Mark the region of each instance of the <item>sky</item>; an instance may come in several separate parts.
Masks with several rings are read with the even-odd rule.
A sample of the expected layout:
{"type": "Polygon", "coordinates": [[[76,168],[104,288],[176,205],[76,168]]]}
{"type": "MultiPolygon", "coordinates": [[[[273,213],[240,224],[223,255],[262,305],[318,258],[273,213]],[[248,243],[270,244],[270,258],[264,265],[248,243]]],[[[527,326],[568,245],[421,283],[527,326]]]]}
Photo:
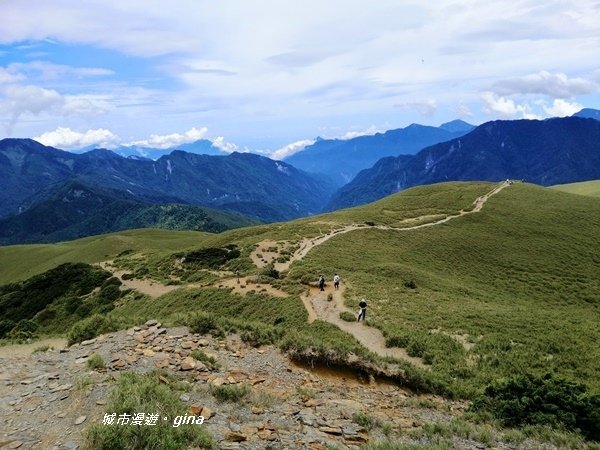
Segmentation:
{"type": "Polygon", "coordinates": [[[415,1],[395,0],[247,0],[150,2],[146,0],[13,0],[0,2],[0,137],[31,137],[47,145],[69,150],[87,146],[110,147],[129,145],[165,148],[206,138],[225,151],[256,151],[281,159],[311,143],[317,136],[343,139],[407,126],[413,123],[436,126],[458,118],[476,125],[496,119],[535,119],[570,115],[584,107],[600,108],[600,0],[523,0],[501,1],[457,0],[415,1]]]}

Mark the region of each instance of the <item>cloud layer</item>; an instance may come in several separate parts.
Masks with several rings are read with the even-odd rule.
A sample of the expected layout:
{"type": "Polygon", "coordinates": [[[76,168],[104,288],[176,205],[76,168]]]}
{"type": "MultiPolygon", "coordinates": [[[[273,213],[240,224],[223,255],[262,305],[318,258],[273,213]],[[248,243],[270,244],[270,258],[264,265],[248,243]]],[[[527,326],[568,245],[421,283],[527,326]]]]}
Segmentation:
{"type": "Polygon", "coordinates": [[[529,118],[568,113],[581,105],[600,108],[600,45],[600,9],[596,0],[545,2],[523,0],[510,5],[472,0],[442,0],[432,3],[412,1],[382,0],[368,4],[355,0],[286,2],[230,0],[227,4],[205,1],[173,0],[166,9],[162,4],[142,1],[90,0],[85,2],[24,0],[0,3],[0,15],[6,25],[0,28],[0,123],[6,135],[41,136],[50,130],[106,130],[126,141],[159,147],[177,144],[211,130],[214,144],[228,151],[246,147],[276,149],[276,155],[288,154],[319,134],[342,135],[353,130],[398,128],[416,122],[434,125],[460,117],[476,123],[499,118],[529,118]],[[172,132],[188,129],[191,135],[172,132]]]}

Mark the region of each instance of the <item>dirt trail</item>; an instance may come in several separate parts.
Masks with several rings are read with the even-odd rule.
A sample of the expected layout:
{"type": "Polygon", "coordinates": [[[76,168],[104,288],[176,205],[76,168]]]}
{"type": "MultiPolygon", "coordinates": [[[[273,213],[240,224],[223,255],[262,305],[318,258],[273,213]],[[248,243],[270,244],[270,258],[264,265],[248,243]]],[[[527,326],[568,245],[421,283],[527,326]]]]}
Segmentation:
{"type": "Polygon", "coordinates": [[[60,350],[67,347],[67,340],[63,338],[48,338],[25,344],[13,344],[2,346],[0,346],[0,357],[29,357],[36,349],[47,346],[49,348],[60,350]]]}
{"type": "MultiPolygon", "coordinates": [[[[341,312],[349,310],[344,306],[344,283],[339,291],[330,291],[333,295],[333,301],[326,301],[327,291],[321,292],[316,288],[311,288],[302,298],[303,303],[307,310],[309,317],[309,323],[317,319],[325,320],[337,326],[341,329],[351,334],[363,345],[380,356],[389,356],[410,362],[419,367],[427,367],[420,358],[415,358],[408,355],[404,349],[395,347],[391,348],[385,347],[385,340],[380,330],[362,324],[344,321],[338,316],[341,312]]],[[[303,239],[299,248],[288,262],[279,264],[278,270],[282,271],[287,270],[294,261],[300,260],[306,256],[310,250],[337,235],[361,229],[375,228],[385,230],[408,231],[439,225],[462,216],[479,212],[488,199],[511,184],[504,182],[486,194],[477,198],[473,203],[474,207],[470,210],[460,210],[457,214],[449,215],[439,220],[409,227],[401,228],[385,226],[367,226],[354,224],[333,231],[320,237],[303,239]]],[[[425,219],[423,218],[414,218],[414,220],[425,219]]]]}
{"type": "Polygon", "coordinates": [[[128,279],[126,280],[122,278],[126,271],[119,270],[112,265],[112,261],[105,261],[100,263],[100,265],[103,269],[113,273],[114,276],[119,278],[125,288],[134,289],[151,297],[155,298],[181,287],[180,285],[165,285],[157,281],[148,279],[128,279]]]}
{"type": "MultiPolygon", "coordinates": [[[[352,335],[364,346],[378,355],[393,357],[410,362],[419,367],[427,367],[420,359],[409,356],[403,348],[385,348],[385,340],[380,330],[360,323],[343,321],[339,316],[341,312],[349,310],[344,306],[344,283],[339,291],[332,291],[332,286],[327,290],[333,294],[333,301],[327,301],[325,293],[320,292],[317,288],[310,288],[308,292],[300,297],[308,313],[309,323],[319,319],[332,323],[352,335]]],[[[251,259],[259,269],[272,261],[276,270],[283,272],[288,270],[293,262],[301,260],[314,248],[335,236],[362,229],[373,229],[404,231],[409,231],[439,225],[462,216],[479,212],[488,199],[511,184],[504,182],[486,194],[475,199],[471,210],[461,210],[456,214],[452,214],[441,219],[409,227],[372,226],[354,224],[339,228],[321,236],[302,239],[298,248],[287,262],[274,262],[279,255],[274,249],[281,251],[283,246],[272,240],[263,240],[251,254],[251,259]]],[[[122,280],[123,271],[119,271],[111,265],[112,261],[102,262],[101,266],[120,278],[126,287],[135,289],[152,297],[157,297],[175,289],[184,288],[198,288],[204,286],[193,284],[168,286],[152,280],[122,280]]],[[[236,277],[220,279],[212,285],[218,287],[232,288],[234,292],[243,295],[252,290],[265,292],[275,297],[288,297],[286,293],[267,284],[254,284],[251,277],[240,278],[239,284],[236,277]]],[[[409,219],[413,222],[430,219],[431,215],[409,219]]]]}
{"type": "Polygon", "coordinates": [[[316,317],[308,322],[318,319],[326,321],[337,326],[342,330],[352,335],[365,347],[382,357],[394,357],[394,358],[407,361],[418,367],[427,368],[421,359],[409,356],[405,349],[396,347],[389,348],[385,346],[385,339],[382,333],[379,329],[365,325],[363,322],[349,322],[340,318],[340,313],[344,311],[348,311],[356,317],[356,312],[352,311],[345,307],[344,302],[344,286],[342,285],[339,290],[335,290],[330,286],[326,291],[322,292],[317,288],[311,288],[309,292],[303,296],[303,301],[305,305],[308,303],[316,317]],[[327,294],[331,293],[334,298],[330,301],[327,300],[327,294]]]}
{"type": "MultiPolygon", "coordinates": [[[[315,247],[322,244],[335,236],[353,231],[367,229],[374,229],[404,231],[409,231],[439,225],[462,216],[479,212],[487,200],[492,196],[496,194],[509,185],[506,181],[484,195],[479,197],[473,202],[474,208],[470,210],[460,210],[457,214],[449,215],[440,220],[424,223],[409,227],[395,227],[380,225],[373,226],[352,224],[332,231],[329,233],[321,236],[310,238],[304,238],[300,243],[300,247],[287,262],[275,264],[276,269],[281,272],[287,270],[294,261],[298,261],[302,259],[315,247]]],[[[423,216],[410,219],[413,221],[418,221],[429,218],[431,216],[423,216]]],[[[262,242],[259,246],[264,246],[262,242]]]]}

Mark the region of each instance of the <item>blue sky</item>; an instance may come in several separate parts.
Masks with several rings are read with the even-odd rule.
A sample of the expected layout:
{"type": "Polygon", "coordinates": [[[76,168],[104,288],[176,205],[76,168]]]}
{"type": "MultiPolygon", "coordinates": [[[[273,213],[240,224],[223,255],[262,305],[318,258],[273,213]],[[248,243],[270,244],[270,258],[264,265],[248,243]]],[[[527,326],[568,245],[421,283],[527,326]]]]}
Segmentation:
{"type": "Polygon", "coordinates": [[[317,136],[345,138],[420,123],[434,126],[458,118],[477,124],[496,119],[540,118],[569,115],[583,107],[600,108],[600,1],[518,0],[507,2],[444,0],[433,2],[380,0],[373,2],[352,0],[304,1],[255,0],[146,2],[141,0],[115,1],[21,0],[0,2],[0,137],[33,137],[46,144],[68,149],[92,145],[103,146],[130,145],[166,147],[207,137],[226,151],[249,149],[281,157],[303,147],[317,136]]]}

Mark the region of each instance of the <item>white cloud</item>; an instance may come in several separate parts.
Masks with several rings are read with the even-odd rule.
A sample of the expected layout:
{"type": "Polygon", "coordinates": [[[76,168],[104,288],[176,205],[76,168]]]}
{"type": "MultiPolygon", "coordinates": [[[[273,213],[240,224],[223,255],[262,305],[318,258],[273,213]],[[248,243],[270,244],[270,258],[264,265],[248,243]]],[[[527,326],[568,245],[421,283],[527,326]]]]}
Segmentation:
{"type": "MultiPolygon", "coordinates": [[[[0,2],[0,17],[11,26],[0,27],[3,60],[19,61],[10,74],[0,68],[0,82],[33,85],[60,93],[66,100],[35,120],[19,124],[20,135],[34,135],[57,126],[57,117],[67,114],[74,122],[77,111],[85,113],[87,128],[107,127],[132,140],[177,129],[185,130],[201,122],[213,130],[237,130],[230,138],[242,146],[251,141],[264,148],[277,148],[289,141],[318,134],[321,129],[367,128],[371,123],[393,122],[393,128],[435,118],[436,123],[456,119],[456,106],[462,99],[465,103],[459,114],[479,122],[483,119],[480,92],[494,92],[483,110],[504,117],[528,116],[533,108],[544,109],[531,99],[517,96],[549,96],[548,105],[555,97],[597,108],[599,79],[591,78],[600,58],[598,39],[599,10],[596,0],[538,2],[522,0],[507,8],[504,3],[466,0],[441,0],[434,2],[380,0],[368,5],[356,0],[286,2],[230,0],[226,9],[221,3],[172,0],[167,9],[160,3],[137,0],[89,0],[85,2],[23,0],[0,2]],[[60,65],[78,52],[88,52],[81,69],[60,65]],[[42,61],[23,63],[37,50],[42,61]],[[78,101],[66,101],[67,95],[80,97],[78,101]],[[27,77],[19,80],[9,78],[17,75],[27,77]],[[94,119],[103,113],[102,123],[94,119]],[[127,56],[135,57],[128,66],[127,56]]],[[[182,141],[166,137],[168,145],[182,141]]]]}
{"type": "Polygon", "coordinates": [[[510,78],[498,81],[493,84],[492,89],[495,93],[502,96],[520,94],[540,94],[560,99],[569,98],[579,95],[590,94],[599,90],[599,86],[595,83],[579,77],[569,78],[565,73],[552,73],[545,71],[521,77],[510,78]]]}
{"type": "Polygon", "coordinates": [[[104,68],[82,67],[76,67],[37,60],[25,63],[20,62],[10,64],[7,68],[9,72],[29,77],[38,76],[43,79],[48,80],[60,79],[64,77],[73,77],[77,78],[96,77],[113,75],[114,71],[104,68]]]}
{"type": "Polygon", "coordinates": [[[18,82],[24,79],[24,76],[19,74],[15,74],[8,70],[4,68],[0,67],[0,84],[13,83],[18,82]]]}
{"type": "Polygon", "coordinates": [[[218,137],[212,141],[213,146],[217,147],[222,150],[229,153],[233,152],[238,150],[238,146],[232,143],[226,142],[224,138],[225,137],[220,136],[218,137]]]}
{"type": "Polygon", "coordinates": [[[34,115],[38,115],[44,111],[50,110],[58,107],[62,104],[63,100],[62,96],[55,90],[42,88],[37,86],[29,85],[24,86],[20,85],[9,85],[2,91],[0,99],[0,111],[5,112],[10,118],[10,122],[6,124],[9,134],[21,115],[29,113],[34,115]]]}
{"type": "Polygon", "coordinates": [[[338,138],[342,140],[347,140],[362,136],[371,135],[373,135],[381,131],[378,127],[372,125],[367,129],[365,130],[349,131],[342,135],[342,136],[338,138]]]}
{"type": "Polygon", "coordinates": [[[61,112],[65,115],[69,115],[93,117],[105,114],[112,108],[106,98],[102,96],[92,95],[79,95],[73,96],[69,95],[64,97],[64,103],[61,108],[61,112]]]}
{"type": "Polygon", "coordinates": [[[144,140],[134,141],[126,145],[146,147],[165,149],[178,145],[189,143],[205,138],[208,130],[206,127],[198,128],[194,127],[184,133],[185,134],[174,133],[166,135],[162,135],[152,134],[149,138],[144,140]]]}
{"type": "Polygon", "coordinates": [[[270,158],[277,160],[281,160],[294,154],[302,150],[306,147],[315,143],[315,139],[305,139],[307,140],[302,140],[291,143],[279,149],[272,152],[270,158]]]}
{"type": "Polygon", "coordinates": [[[59,127],[56,130],[44,133],[37,137],[32,138],[45,145],[68,150],[71,149],[76,149],[93,145],[104,148],[113,148],[119,144],[120,138],[109,130],[100,128],[83,132],[74,131],[69,128],[59,127]]]}
{"type": "Polygon", "coordinates": [[[506,119],[511,118],[520,118],[531,119],[538,118],[538,116],[532,112],[531,107],[527,104],[518,104],[513,100],[505,97],[501,97],[489,92],[484,92],[482,97],[485,104],[484,109],[485,112],[492,115],[496,115],[506,119]]]}
{"type": "Polygon", "coordinates": [[[431,117],[436,111],[438,107],[436,100],[429,99],[429,100],[421,102],[408,102],[395,104],[394,106],[399,108],[408,109],[412,109],[418,112],[421,116],[426,117],[431,117]]]}
{"type": "Polygon", "coordinates": [[[459,118],[470,118],[474,117],[474,115],[470,108],[465,104],[461,102],[460,102],[457,108],[456,109],[456,114],[457,114],[459,118]]]}
{"type": "Polygon", "coordinates": [[[563,117],[570,116],[584,108],[581,104],[574,102],[569,102],[562,99],[555,99],[551,106],[543,106],[544,111],[549,115],[555,117],[563,117]]]}

